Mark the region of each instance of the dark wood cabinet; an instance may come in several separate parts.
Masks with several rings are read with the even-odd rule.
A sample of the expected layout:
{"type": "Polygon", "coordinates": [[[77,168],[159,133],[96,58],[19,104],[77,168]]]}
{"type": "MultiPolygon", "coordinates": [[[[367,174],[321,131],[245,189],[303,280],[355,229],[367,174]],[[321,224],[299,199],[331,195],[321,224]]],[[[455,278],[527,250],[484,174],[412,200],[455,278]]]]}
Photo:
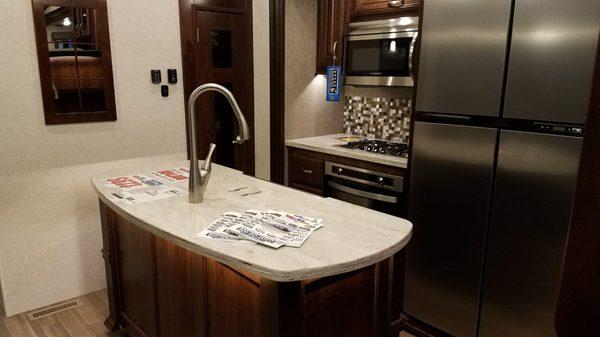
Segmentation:
{"type": "Polygon", "coordinates": [[[324,160],[322,159],[307,155],[307,152],[301,151],[290,151],[289,164],[289,186],[295,188],[319,195],[323,195],[324,191],[324,160]]]}
{"type": "Polygon", "coordinates": [[[406,171],[404,168],[391,166],[345,157],[291,147],[288,147],[288,184],[290,187],[323,196],[325,193],[325,162],[327,161],[340,164],[398,176],[404,176],[406,171]]]}
{"type": "Polygon", "coordinates": [[[347,8],[350,1],[346,0],[319,0],[318,5],[317,55],[316,66],[316,74],[322,74],[326,73],[326,68],[334,63],[338,64],[342,64],[343,59],[343,39],[346,23],[347,25],[349,12],[347,8]]]}
{"type": "Polygon", "coordinates": [[[392,291],[390,283],[403,277],[392,257],[361,269],[338,275],[301,281],[276,282],[246,271],[237,269],[186,249],[145,230],[118,214],[101,201],[100,205],[106,265],[110,311],[106,324],[112,331],[122,328],[132,337],[336,337],[387,337],[392,326],[389,310],[392,291]]]}
{"type": "Polygon", "coordinates": [[[414,11],[416,16],[421,0],[354,0],[354,4],[352,14],[351,16],[353,20],[362,20],[383,18],[404,15],[412,15],[406,12],[414,11]]]}
{"type": "Polygon", "coordinates": [[[120,316],[123,320],[124,327],[131,337],[154,337],[158,336],[157,318],[154,275],[154,247],[152,235],[137,227],[120,217],[115,217],[115,236],[117,237],[118,267],[117,271],[121,296],[120,301],[120,316]]]}

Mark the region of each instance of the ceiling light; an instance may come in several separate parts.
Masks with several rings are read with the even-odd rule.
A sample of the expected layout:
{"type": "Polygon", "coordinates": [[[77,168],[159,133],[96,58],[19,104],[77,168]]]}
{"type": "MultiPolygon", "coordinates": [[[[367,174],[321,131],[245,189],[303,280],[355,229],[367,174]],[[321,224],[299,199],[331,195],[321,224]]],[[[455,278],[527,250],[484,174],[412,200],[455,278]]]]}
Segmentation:
{"type": "Polygon", "coordinates": [[[63,26],[69,26],[71,25],[71,21],[69,17],[65,17],[67,18],[64,18],[62,25],[63,23],[63,26]]]}

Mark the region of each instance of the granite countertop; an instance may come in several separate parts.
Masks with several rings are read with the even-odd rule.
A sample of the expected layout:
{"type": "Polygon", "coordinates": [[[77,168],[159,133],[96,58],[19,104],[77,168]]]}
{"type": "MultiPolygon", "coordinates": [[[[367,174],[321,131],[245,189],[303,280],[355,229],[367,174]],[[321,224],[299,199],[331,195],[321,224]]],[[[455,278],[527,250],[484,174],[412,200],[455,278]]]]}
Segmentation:
{"type": "Polygon", "coordinates": [[[341,146],[347,143],[347,141],[340,140],[337,138],[352,137],[366,138],[364,137],[347,134],[335,134],[329,135],[298,139],[286,140],[286,146],[335,155],[386,165],[403,168],[407,168],[408,159],[406,158],[386,155],[353,149],[349,149],[341,146]]]}
{"type": "MultiPolygon", "coordinates": [[[[211,179],[206,190],[204,203],[190,205],[187,194],[179,197],[131,205],[123,204],[107,197],[109,189],[104,185],[104,180],[111,177],[149,172],[153,170],[190,166],[187,161],[112,170],[90,178],[100,199],[119,215],[148,231],[164,239],[235,268],[246,270],[275,281],[295,281],[335,275],[359,269],[379,262],[391,256],[403,248],[411,237],[412,225],[409,221],[331,198],[324,198],[247,176],[238,171],[214,164],[211,179]],[[322,218],[324,227],[318,230],[299,248],[285,247],[274,249],[251,242],[224,242],[194,237],[223,213],[230,211],[242,211],[247,209],[272,210],[285,211],[312,217],[322,218]]],[[[187,181],[172,184],[187,191],[187,181]]]]}

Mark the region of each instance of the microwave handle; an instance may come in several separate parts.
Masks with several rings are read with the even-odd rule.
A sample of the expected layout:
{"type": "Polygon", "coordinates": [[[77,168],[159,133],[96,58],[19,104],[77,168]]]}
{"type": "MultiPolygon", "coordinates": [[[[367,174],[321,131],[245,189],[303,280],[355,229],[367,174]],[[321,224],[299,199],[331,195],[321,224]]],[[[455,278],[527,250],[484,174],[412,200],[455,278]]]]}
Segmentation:
{"type": "Polygon", "coordinates": [[[408,62],[410,77],[414,80],[415,75],[414,72],[414,55],[417,41],[419,34],[420,33],[416,32],[411,42],[409,50],[409,57],[408,62]]]}

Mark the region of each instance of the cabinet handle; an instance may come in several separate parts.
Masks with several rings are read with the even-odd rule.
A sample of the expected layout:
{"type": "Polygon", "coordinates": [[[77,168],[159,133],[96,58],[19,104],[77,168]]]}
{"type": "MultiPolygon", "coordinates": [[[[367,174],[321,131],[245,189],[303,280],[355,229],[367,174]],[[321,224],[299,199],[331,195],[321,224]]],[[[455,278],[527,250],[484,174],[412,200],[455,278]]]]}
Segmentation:
{"type": "Polygon", "coordinates": [[[403,7],[405,5],[405,1],[403,0],[389,0],[388,2],[388,6],[391,7],[396,7],[394,8],[403,7]]]}
{"type": "Polygon", "coordinates": [[[301,169],[302,172],[306,174],[312,174],[313,172],[312,170],[308,169],[301,169]]]}

